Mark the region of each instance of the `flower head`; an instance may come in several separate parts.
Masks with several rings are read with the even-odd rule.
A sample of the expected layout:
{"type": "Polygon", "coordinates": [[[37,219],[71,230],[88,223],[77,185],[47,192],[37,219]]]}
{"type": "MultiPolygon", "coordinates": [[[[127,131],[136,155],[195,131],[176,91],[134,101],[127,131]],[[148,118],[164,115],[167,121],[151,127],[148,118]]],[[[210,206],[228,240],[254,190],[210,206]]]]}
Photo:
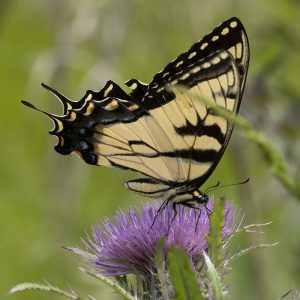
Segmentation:
{"type": "MultiPolygon", "coordinates": [[[[102,225],[94,226],[91,233],[85,242],[89,252],[85,252],[85,258],[92,267],[95,272],[106,276],[118,276],[138,272],[145,274],[149,273],[153,270],[156,245],[161,238],[165,238],[164,250],[166,251],[171,247],[177,245],[184,249],[194,264],[196,266],[202,256],[202,250],[207,251],[208,244],[206,237],[209,232],[210,225],[209,212],[213,210],[213,200],[210,199],[205,208],[198,209],[188,208],[181,205],[176,205],[177,214],[175,218],[173,208],[171,203],[167,205],[163,212],[158,215],[153,226],[151,227],[159,207],[159,203],[152,205],[148,204],[140,210],[132,209],[127,213],[121,211],[112,219],[106,218],[102,225]]],[[[233,205],[230,203],[226,203],[224,212],[225,216],[223,231],[224,236],[230,235],[235,229],[237,223],[233,215],[233,205]]],[[[77,253],[79,249],[73,248],[69,248],[77,253]]]]}

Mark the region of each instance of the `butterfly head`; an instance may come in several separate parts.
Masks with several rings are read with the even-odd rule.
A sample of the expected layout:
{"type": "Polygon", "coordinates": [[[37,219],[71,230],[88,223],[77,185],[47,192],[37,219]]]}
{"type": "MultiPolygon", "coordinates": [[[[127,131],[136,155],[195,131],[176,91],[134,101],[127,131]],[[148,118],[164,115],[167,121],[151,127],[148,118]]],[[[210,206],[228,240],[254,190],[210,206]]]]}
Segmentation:
{"type": "Polygon", "coordinates": [[[207,194],[203,193],[200,191],[197,190],[192,193],[193,197],[193,201],[194,201],[199,204],[204,204],[204,205],[208,202],[209,198],[207,194]]]}

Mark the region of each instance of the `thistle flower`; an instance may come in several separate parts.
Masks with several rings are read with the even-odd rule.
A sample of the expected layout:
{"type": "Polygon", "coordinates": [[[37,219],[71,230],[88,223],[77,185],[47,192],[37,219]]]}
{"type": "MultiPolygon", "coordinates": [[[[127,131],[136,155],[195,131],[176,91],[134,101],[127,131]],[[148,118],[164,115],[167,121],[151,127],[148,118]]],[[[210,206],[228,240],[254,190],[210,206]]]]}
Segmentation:
{"type": "MultiPolygon", "coordinates": [[[[237,229],[241,232],[261,232],[255,230],[268,224],[253,224],[240,228],[240,214],[236,215],[232,203],[216,202],[215,208],[212,197],[207,204],[206,208],[196,209],[178,206],[175,218],[172,204],[169,204],[158,216],[159,203],[151,205],[147,203],[141,211],[132,208],[127,214],[121,211],[113,218],[106,218],[102,225],[94,226],[91,233],[84,242],[87,250],[71,247],[66,247],[88,263],[88,269],[82,270],[109,286],[129,300],[140,299],[147,300],[154,299],[159,300],[177,297],[213,300],[227,294],[227,288],[222,281],[228,269],[228,265],[237,258],[253,249],[271,247],[278,243],[255,245],[228,256],[227,247],[237,229]],[[182,250],[172,246],[179,246],[182,250]]],[[[22,283],[11,289],[10,294],[26,290],[41,290],[55,293],[73,299],[82,298],[73,292],[69,293],[49,284],[22,283]]],[[[90,295],[88,299],[94,299],[90,295]]]]}
{"type": "MultiPolygon", "coordinates": [[[[210,199],[206,208],[196,209],[188,208],[181,205],[177,205],[177,214],[175,218],[172,204],[169,204],[156,219],[154,224],[151,228],[154,219],[160,204],[158,203],[152,205],[148,203],[140,210],[132,209],[127,213],[121,211],[112,219],[106,218],[102,225],[97,225],[93,227],[92,232],[84,242],[88,251],[83,251],[77,248],[67,248],[76,253],[80,253],[88,263],[94,273],[106,276],[121,276],[138,272],[144,276],[154,273],[155,267],[154,259],[157,242],[162,238],[165,238],[164,248],[165,254],[171,246],[180,246],[188,255],[196,268],[202,256],[203,251],[207,252],[208,245],[206,237],[209,232],[210,226],[210,220],[208,212],[213,212],[213,199],[210,199]]],[[[232,204],[228,202],[225,206],[225,215],[224,224],[222,232],[224,237],[228,236],[237,228],[237,218],[234,217],[232,204]]]]}

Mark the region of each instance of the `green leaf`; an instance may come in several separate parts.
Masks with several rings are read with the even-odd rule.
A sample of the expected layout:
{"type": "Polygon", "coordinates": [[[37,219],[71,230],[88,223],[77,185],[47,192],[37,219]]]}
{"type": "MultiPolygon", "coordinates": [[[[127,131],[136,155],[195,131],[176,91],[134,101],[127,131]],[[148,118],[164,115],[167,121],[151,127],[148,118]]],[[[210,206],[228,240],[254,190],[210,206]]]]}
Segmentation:
{"type": "Polygon", "coordinates": [[[214,204],[214,209],[212,214],[210,218],[210,231],[207,237],[208,245],[208,249],[209,255],[214,265],[219,266],[221,261],[221,257],[222,237],[222,230],[224,222],[224,211],[225,201],[221,198],[219,199],[215,199],[214,204]]]}
{"type": "Polygon", "coordinates": [[[73,300],[78,300],[83,299],[80,297],[72,291],[72,293],[69,293],[58,288],[59,287],[52,286],[48,284],[28,283],[22,283],[17,285],[10,290],[8,294],[10,295],[15,293],[17,292],[29,290],[36,290],[50,292],[54,293],[73,300]]]}
{"type": "Polygon", "coordinates": [[[125,297],[126,299],[131,300],[137,300],[137,297],[132,295],[122,287],[114,281],[109,279],[106,277],[99,274],[96,274],[83,269],[80,269],[84,272],[98,280],[115,290],[118,293],[125,297]]]}
{"type": "Polygon", "coordinates": [[[173,299],[180,300],[204,300],[199,285],[197,281],[196,275],[191,265],[191,263],[185,252],[181,248],[176,247],[169,249],[168,256],[169,268],[171,279],[173,283],[175,295],[173,299]]]}
{"type": "Polygon", "coordinates": [[[203,252],[203,254],[207,268],[208,274],[212,288],[212,290],[214,297],[215,300],[221,300],[223,299],[223,295],[221,282],[218,274],[214,265],[208,255],[207,256],[205,252],[203,252]]]}
{"type": "Polygon", "coordinates": [[[165,256],[164,249],[165,237],[162,237],[157,243],[155,253],[155,265],[157,270],[157,274],[159,281],[161,285],[160,289],[164,300],[168,300],[170,299],[169,292],[169,285],[167,276],[167,272],[165,266],[165,256]]]}

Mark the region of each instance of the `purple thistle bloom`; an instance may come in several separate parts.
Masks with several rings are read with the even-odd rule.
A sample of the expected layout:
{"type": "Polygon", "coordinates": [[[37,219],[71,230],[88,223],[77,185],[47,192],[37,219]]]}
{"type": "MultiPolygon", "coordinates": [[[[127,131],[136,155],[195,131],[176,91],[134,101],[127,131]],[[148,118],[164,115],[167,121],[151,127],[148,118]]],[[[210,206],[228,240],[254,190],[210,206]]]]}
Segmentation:
{"type": "MultiPolygon", "coordinates": [[[[166,251],[171,247],[176,245],[184,249],[196,267],[202,256],[202,251],[207,252],[208,245],[206,237],[209,232],[210,223],[208,211],[213,211],[213,199],[210,199],[207,205],[207,211],[203,206],[201,210],[189,208],[179,205],[177,207],[177,214],[173,221],[174,213],[171,202],[157,218],[152,228],[151,227],[160,204],[156,203],[152,205],[148,203],[141,211],[132,209],[127,213],[121,211],[112,219],[107,218],[102,225],[93,226],[92,232],[85,243],[87,247],[88,252],[84,252],[84,258],[96,273],[107,276],[118,276],[130,274],[138,272],[145,275],[151,273],[154,268],[154,263],[155,251],[157,243],[161,238],[165,238],[164,250],[166,251]]],[[[228,236],[235,231],[238,225],[233,213],[233,205],[227,201],[225,208],[225,217],[223,229],[223,237],[228,236]]],[[[78,254],[82,251],[77,248],[68,248],[78,254]]]]}

